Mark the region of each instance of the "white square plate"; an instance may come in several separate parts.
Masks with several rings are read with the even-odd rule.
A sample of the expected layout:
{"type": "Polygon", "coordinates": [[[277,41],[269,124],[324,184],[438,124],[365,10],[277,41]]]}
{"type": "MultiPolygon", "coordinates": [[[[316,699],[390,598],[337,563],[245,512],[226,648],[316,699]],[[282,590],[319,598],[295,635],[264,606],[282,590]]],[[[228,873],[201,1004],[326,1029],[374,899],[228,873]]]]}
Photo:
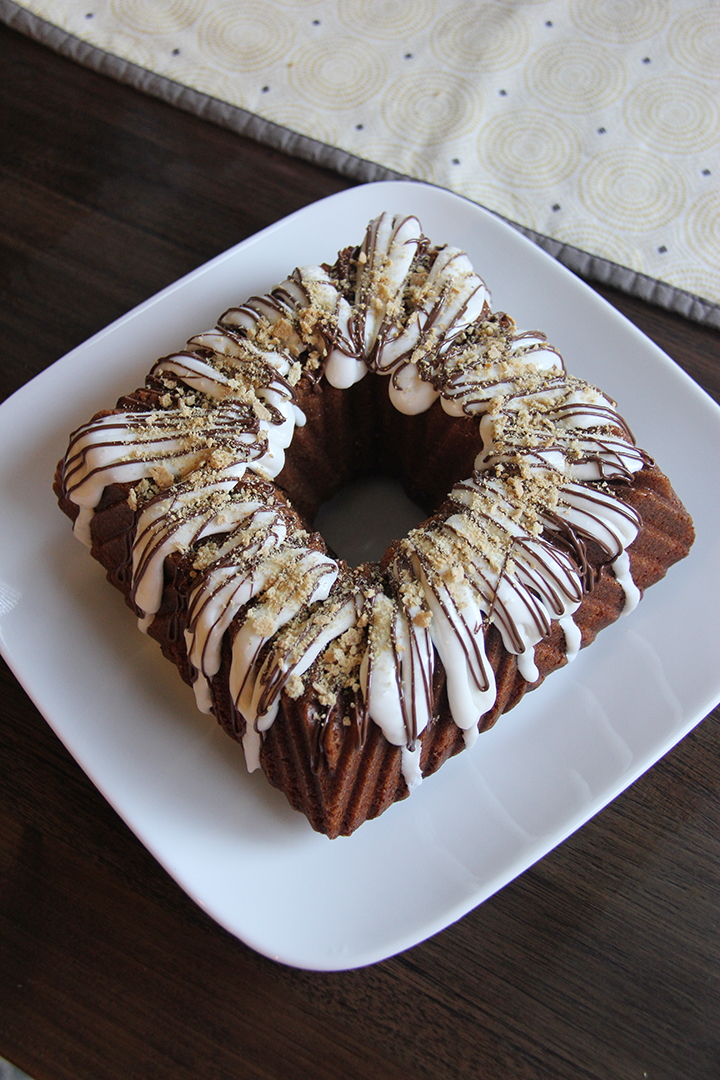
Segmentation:
{"type": "Polygon", "coordinates": [[[319,970],[345,969],[378,961],[417,943],[452,923],[518,875],[595,814],[685,735],[720,699],[720,502],[718,497],[720,410],[670,359],[581,281],[508,226],[468,201],[422,183],[392,182],[356,187],[302,210],[233,248],[157,295],[54,364],[0,407],[0,647],[10,666],[77,761],[159,862],[213,918],[256,950],[288,964],[319,970]],[[51,493],[52,474],[72,429],[140,383],[153,361],[213,324],[222,310],[274,285],[298,264],[332,260],[338,248],[361,241],[367,221],[383,210],[417,214],[430,239],[464,247],[493,292],[494,306],[511,312],[521,329],[542,328],[563,353],[570,372],[595,383],[616,398],[638,441],[667,473],[696,520],[697,540],[690,556],[649,592],[637,611],[608,630],[569,667],[558,673],[411,796],[350,837],[329,841],[313,831],[260,774],[247,775],[240,748],[195,709],[193,697],[152,642],[137,632],[131,613],[72,534],[51,493]]]}

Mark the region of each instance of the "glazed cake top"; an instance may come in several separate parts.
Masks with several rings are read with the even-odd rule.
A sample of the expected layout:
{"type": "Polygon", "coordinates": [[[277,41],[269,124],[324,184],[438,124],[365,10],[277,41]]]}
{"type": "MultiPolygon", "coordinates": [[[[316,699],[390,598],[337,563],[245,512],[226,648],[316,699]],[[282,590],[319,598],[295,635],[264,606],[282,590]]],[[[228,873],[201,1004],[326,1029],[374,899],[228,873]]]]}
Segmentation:
{"type": "Polygon", "coordinates": [[[263,732],[274,721],[282,690],[296,698],[312,688],[321,706],[331,710],[344,690],[355,696],[357,714],[379,725],[390,742],[403,748],[403,772],[410,788],[419,781],[419,738],[432,715],[432,678],[437,655],[444,665],[452,717],[472,743],[479,719],[495,702],[494,675],[485,652],[485,631],[494,624],[528,683],[538,680],[533,649],[559,622],[572,660],[581,639],[572,617],[590,584],[585,547],[598,544],[626,594],[628,611],[640,596],[631,579],[627,550],[641,525],[637,514],[618,497],[618,481],[627,481],[649,461],[606,394],[567,373],[562,358],[541,332],[518,332],[511,317],[491,309],[489,291],[461,249],[431,245],[415,217],[384,214],[369,224],[363,243],[340,252],[334,265],[300,267],[272,291],[224,312],[215,328],[191,338],[184,349],[158,360],[148,376],[148,398],[95,418],[72,434],[62,473],[65,496],[79,507],[74,532],[91,545],[93,514],[108,484],[125,484],[138,521],[132,560],[132,597],[144,630],[161,607],[166,556],[178,551],[191,557],[194,575],[185,634],[198,705],[209,711],[225,635],[232,637],[231,697],[248,724],[244,744],[249,767],[256,766],[263,732]],[[346,389],[371,373],[386,376],[390,400],[401,413],[416,414],[439,404],[451,416],[477,418],[478,450],[472,475],[458,478],[441,513],[400,541],[386,565],[349,569],[328,555],[282,500],[246,481],[253,475],[272,482],[281,471],[296,427],[306,422],[297,395],[307,381],[346,389]]]}

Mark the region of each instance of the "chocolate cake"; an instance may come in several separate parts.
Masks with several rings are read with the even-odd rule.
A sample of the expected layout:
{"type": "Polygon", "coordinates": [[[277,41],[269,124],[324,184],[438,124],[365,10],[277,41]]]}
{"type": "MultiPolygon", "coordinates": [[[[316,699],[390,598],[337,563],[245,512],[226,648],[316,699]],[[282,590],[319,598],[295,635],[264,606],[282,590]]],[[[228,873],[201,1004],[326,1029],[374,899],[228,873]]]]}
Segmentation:
{"type": "Polygon", "coordinates": [[[242,744],[249,770],[259,767],[316,829],[336,838],[383,812],[486,729],[636,602],[693,544],[692,522],[663,474],[640,447],[607,395],[567,373],[562,357],[541,332],[519,332],[509,314],[491,310],[489,291],[460,249],[430,243],[416,218],[383,214],[369,225],[363,243],[341,251],[332,265],[296,268],[282,285],[223,313],[216,326],[154,364],[145,384],[74,432],[54,478],[59,504],[151,636],[194,690],[198,706],[242,744]],[[348,482],[372,473],[394,476],[428,513],[425,522],[392,544],[380,562],[352,568],[329,551],[312,524],[319,507],[348,482]]]}

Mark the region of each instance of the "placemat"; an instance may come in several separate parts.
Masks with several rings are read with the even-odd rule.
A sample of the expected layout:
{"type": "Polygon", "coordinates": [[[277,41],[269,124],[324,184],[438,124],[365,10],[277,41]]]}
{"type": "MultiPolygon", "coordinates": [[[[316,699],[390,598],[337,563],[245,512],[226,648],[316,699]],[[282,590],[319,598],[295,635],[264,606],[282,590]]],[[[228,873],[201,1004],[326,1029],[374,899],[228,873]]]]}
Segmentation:
{"type": "Polygon", "coordinates": [[[500,214],[581,275],[608,283],[703,323],[720,326],[720,4],[688,0],[312,0],[163,0],[0,0],[0,19],[86,65],[259,140],[362,180],[413,177],[453,190],[500,214]]]}

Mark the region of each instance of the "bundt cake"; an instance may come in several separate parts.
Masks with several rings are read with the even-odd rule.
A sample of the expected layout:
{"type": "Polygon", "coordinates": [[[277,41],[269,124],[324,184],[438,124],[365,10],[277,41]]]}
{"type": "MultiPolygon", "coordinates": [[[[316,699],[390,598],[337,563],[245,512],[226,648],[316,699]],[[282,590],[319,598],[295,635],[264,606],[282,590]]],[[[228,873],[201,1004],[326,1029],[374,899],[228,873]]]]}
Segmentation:
{"type": "Polygon", "coordinates": [[[216,326],[153,364],[145,384],[75,431],[54,478],[59,505],[139,619],[194,690],[198,706],[242,744],[249,770],[259,767],[316,829],[332,837],[349,833],[400,799],[485,729],[635,603],[693,544],[692,520],[605,393],[567,373],[561,356],[541,332],[519,332],[511,316],[491,309],[489,291],[461,249],[431,244],[415,217],[383,214],[369,225],[363,242],[340,252],[332,265],[300,267],[272,291],[224,312],[216,326]],[[395,476],[429,516],[420,526],[393,542],[380,562],[350,568],[311,528],[319,507],[351,480],[373,474],[395,476]]]}

